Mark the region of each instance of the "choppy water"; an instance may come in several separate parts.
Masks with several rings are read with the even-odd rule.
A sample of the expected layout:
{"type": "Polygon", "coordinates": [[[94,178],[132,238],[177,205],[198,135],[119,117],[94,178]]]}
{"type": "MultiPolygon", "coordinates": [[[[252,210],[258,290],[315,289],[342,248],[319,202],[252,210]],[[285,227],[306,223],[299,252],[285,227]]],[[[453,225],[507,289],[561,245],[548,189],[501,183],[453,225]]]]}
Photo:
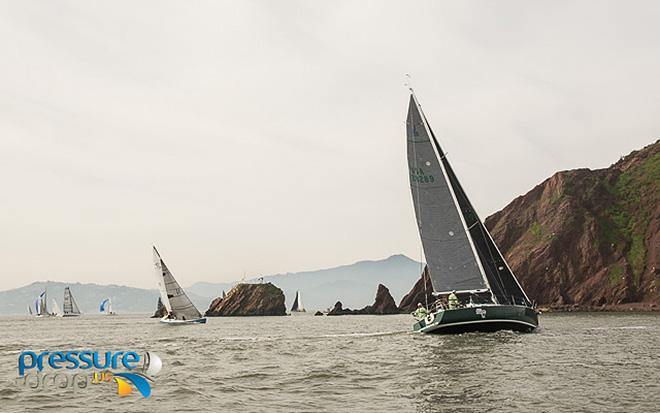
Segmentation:
{"type": "Polygon", "coordinates": [[[652,314],[548,314],[541,317],[542,329],[534,334],[497,333],[489,334],[474,333],[456,336],[430,336],[411,333],[409,316],[388,316],[212,318],[207,325],[171,327],[140,316],[87,316],[77,319],[0,318],[0,412],[46,411],[103,412],[203,411],[224,412],[306,411],[359,412],[375,411],[430,412],[435,411],[646,412],[657,411],[660,404],[660,316],[652,314]],[[152,398],[144,399],[137,393],[120,399],[112,386],[92,386],[74,393],[69,390],[36,391],[16,385],[18,353],[25,351],[89,349],[153,351],[161,356],[165,365],[154,386],[152,398]]]}

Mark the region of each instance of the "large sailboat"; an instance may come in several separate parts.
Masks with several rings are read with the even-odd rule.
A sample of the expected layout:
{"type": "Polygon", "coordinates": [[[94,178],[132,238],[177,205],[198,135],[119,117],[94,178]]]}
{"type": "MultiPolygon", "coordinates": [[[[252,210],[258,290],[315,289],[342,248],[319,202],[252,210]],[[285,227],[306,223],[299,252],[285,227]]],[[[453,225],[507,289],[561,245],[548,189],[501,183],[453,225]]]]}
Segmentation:
{"type": "Polygon", "coordinates": [[[207,321],[193,304],[167,267],[154,246],[153,249],[153,256],[155,271],[162,302],[168,312],[160,321],[164,323],[173,324],[203,324],[207,321]]]}
{"type": "Polygon", "coordinates": [[[291,313],[301,313],[306,312],[306,311],[302,303],[301,295],[299,290],[297,291],[296,292],[296,296],[293,304],[291,309],[291,313]]]}
{"type": "Polygon", "coordinates": [[[79,308],[70,290],[70,287],[66,286],[64,290],[64,294],[63,309],[62,317],[75,317],[81,315],[79,308]]]}
{"type": "Polygon", "coordinates": [[[494,331],[503,329],[530,332],[538,326],[538,316],[536,310],[518,282],[506,261],[470,202],[430,127],[414,93],[411,89],[407,119],[407,147],[411,189],[417,222],[434,296],[436,301],[428,304],[427,314],[413,325],[413,330],[425,333],[459,333],[473,331],[494,331]]]}

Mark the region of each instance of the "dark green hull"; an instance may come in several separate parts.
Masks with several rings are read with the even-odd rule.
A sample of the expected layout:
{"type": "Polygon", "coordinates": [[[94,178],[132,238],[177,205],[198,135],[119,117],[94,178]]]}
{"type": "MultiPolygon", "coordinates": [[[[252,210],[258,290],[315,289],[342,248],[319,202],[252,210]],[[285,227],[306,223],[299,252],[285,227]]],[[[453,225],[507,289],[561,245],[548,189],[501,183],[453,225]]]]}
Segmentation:
{"type": "Polygon", "coordinates": [[[453,334],[469,332],[489,332],[501,330],[510,330],[524,332],[531,332],[538,327],[538,315],[536,310],[528,307],[509,305],[485,305],[466,308],[439,311],[431,314],[426,318],[417,322],[413,326],[413,330],[424,333],[443,334],[453,334]]]}

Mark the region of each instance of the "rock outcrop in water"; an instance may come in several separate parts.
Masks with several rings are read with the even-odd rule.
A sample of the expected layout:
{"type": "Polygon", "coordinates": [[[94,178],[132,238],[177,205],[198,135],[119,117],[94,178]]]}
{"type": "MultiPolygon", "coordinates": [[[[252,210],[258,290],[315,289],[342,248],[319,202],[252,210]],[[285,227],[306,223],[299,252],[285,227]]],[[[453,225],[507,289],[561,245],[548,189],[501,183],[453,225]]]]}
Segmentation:
{"type": "Polygon", "coordinates": [[[432,294],[433,290],[429,277],[428,268],[425,267],[422,274],[409,293],[404,296],[400,302],[399,307],[400,312],[405,313],[411,313],[417,309],[417,304],[421,302],[424,306],[427,303],[433,303],[435,299],[432,294]],[[426,283],[426,286],[423,284],[426,283]]]}
{"type": "Polygon", "coordinates": [[[204,315],[208,316],[281,316],[286,315],[285,300],[285,296],[281,289],[270,283],[262,284],[238,284],[227,293],[224,299],[220,297],[214,299],[209,308],[204,315]]]}
{"type": "Polygon", "coordinates": [[[379,283],[374,304],[358,310],[344,309],[342,304],[339,300],[328,314],[329,315],[351,315],[366,314],[379,315],[396,314],[400,313],[398,308],[388,289],[383,285],[379,283]]]}
{"type": "Polygon", "coordinates": [[[157,305],[157,309],[153,315],[152,314],[151,318],[160,318],[164,317],[167,313],[167,311],[161,300],[160,296],[158,299],[157,305]]]}
{"type": "MultiPolygon", "coordinates": [[[[657,284],[660,277],[660,140],[640,150],[633,152],[608,168],[596,170],[582,169],[558,172],[526,194],[515,199],[503,209],[486,219],[485,224],[529,297],[540,305],[562,309],[580,308],[643,309],[657,309],[660,302],[660,290],[657,284]]],[[[424,302],[422,278],[402,301],[400,306],[403,311],[412,311],[417,302],[424,302]]]]}

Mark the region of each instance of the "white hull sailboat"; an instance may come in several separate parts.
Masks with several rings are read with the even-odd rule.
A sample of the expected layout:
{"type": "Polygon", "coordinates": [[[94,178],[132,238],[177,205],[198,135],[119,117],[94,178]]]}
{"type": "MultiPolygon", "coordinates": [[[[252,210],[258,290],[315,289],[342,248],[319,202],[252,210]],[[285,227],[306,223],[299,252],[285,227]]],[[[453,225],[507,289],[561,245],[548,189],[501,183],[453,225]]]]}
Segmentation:
{"type": "Polygon", "coordinates": [[[306,311],[303,305],[300,290],[296,291],[296,296],[293,304],[291,310],[291,314],[296,314],[305,313],[306,311]]]}
{"type": "Polygon", "coordinates": [[[37,298],[35,302],[35,316],[39,318],[51,316],[52,315],[48,312],[47,303],[47,291],[43,291],[37,298]]]}
{"type": "Polygon", "coordinates": [[[168,313],[159,321],[171,325],[194,324],[205,324],[207,320],[198,310],[175,279],[167,267],[154,246],[153,249],[153,257],[156,276],[161,297],[161,301],[168,313]]]}
{"type": "Polygon", "coordinates": [[[51,315],[61,317],[62,315],[62,313],[61,313],[58,305],[55,299],[52,299],[52,310],[53,308],[51,315]]]}
{"type": "Polygon", "coordinates": [[[99,310],[100,313],[107,316],[112,316],[116,315],[116,313],[112,311],[112,303],[110,298],[106,298],[100,303],[99,310]]]}
{"type": "Polygon", "coordinates": [[[66,286],[64,290],[63,312],[61,316],[64,317],[77,317],[82,314],[70,290],[70,287],[66,286]]]}

